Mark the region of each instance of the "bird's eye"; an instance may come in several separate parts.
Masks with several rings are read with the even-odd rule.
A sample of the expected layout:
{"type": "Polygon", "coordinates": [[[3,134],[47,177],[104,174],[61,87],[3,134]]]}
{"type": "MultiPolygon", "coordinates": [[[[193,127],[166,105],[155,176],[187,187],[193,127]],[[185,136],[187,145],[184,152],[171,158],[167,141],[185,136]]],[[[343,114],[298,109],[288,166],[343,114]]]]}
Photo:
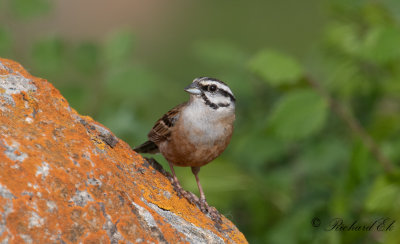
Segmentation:
{"type": "Polygon", "coordinates": [[[209,91],[212,92],[216,91],[217,90],[217,86],[215,85],[210,85],[208,88],[209,91]]]}

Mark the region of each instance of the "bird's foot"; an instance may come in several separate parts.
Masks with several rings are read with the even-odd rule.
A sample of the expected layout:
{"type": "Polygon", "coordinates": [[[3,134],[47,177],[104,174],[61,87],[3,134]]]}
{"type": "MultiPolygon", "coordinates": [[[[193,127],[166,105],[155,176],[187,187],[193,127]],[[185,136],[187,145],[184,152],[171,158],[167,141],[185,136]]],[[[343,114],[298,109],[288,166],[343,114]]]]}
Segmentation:
{"type": "Polygon", "coordinates": [[[204,214],[208,214],[211,218],[213,220],[218,223],[222,223],[221,217],[219,212],[218,211],[215,207],[209,206],[205,198],[200,198],[198,202],[198,205],[200,209],[204,214]]]}
{"type": "Polygon", "coordinates": [[[180,184],[173,183],[174,189],[177,193],[179,197],[181,197],[185,198],[190,202],[194,204],[196,204],[199,200],[199,198],[194,194],[190,192],[183,189],[180,185],[180,184]]]}
{"type": "Polygon", "coordinates": [[[179,197],[183,197],[190,200],[191,198],[192,200],[193,194],[189,192],[188,192],[185,190],[183,188],[180,184],[178,180],[174,178],[172,178],[171,181],[172,184],[174,189],[177,193],[179,197]]]}
{"type": "Polygon", "coordinates": [[[173,186],[179,197],[181,197],[185,198],[191,203],[198,206],[201,212],[210,216],[211,219],[217,223],[222,223],[221,217],[219,212],[218,211],[215,207],[209,206],[205,198],[199,198],[194,194],[190,192],[183,189],[179,182],[174,180],[174,177],[171,177],[171,182],[173,186]]]}
{"type": "Polygon", "coordinates": [[[203,213],[207,213],[210,207],[206,201],[206,199],[204,198],[200,198],[199,201],[199,205],[200,209],[203,213]]]}

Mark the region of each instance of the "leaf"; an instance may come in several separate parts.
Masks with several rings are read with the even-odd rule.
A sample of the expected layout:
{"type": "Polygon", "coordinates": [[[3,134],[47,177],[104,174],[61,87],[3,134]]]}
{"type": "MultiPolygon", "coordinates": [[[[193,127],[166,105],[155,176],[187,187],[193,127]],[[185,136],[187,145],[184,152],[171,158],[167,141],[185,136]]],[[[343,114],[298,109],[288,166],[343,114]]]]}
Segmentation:
{"type": "Polygon", "coordinates": [[[335,54],[344,52],[349,55],[354,55],[358,53],[360,48],[360,43],[359,38],[357,35],[357,26],[353,24],[348,24],[344,25],[340,23],[333,23],[327,28],[325,40],[329,47],[333,48],[335,54]]]}
{"type": "Polygon", "coordinates": [[[326,101],[316,93],[309,89],[302,89],[293,91],[281,98],[274,107],[270,119],[269,124],[274,130],[277,136],[283,139],[290,140],[294,140],[304,138],[314,134],[321,130],[325,123],[328,111],[326,101]]]}
{"type": "Polygon", "coordinates": [[[301,77],[303,75],[303,71],[301,67],[295,59],[280,52],[273,50],[262,50],[251,59],[249,64],[250,70],[259,75],[268,83],[274,86],[286,84],[293,84],[297,82],[301,77]]]}
{"type": "Polygon", "coordinates": [[[400,39],[400,31],[398,28],[388,27],[383,28],[377,28],[371,29],[367,35],[366,39],[364,43],[361,55],[365,58],[370,61],[379,63],[383,64],[400,58],[400,51],[399,47],[400,39]]]}
{"type": "Polygon", "coordinates": [[[367,210],[375,212],[384,212],[391,211],[397,208],[400,203],[400,189],[398,185],[388,180],[387,177],[381,176],[375,180],[374,187],[369,191],[369,195],[366,200],[366,206],[367,210]]]}

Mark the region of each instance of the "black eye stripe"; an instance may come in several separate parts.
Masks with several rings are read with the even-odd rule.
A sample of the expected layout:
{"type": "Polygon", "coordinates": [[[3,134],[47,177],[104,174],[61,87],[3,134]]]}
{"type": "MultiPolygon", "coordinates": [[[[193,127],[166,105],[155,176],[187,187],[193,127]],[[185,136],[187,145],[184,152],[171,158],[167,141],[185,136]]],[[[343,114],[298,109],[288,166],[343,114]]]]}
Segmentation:
{"type": "Polygon", "coordinates": [[[226,97],[228,97],[232,96],[229,92],[223,89],[218,87],[219,86],[213,85],[202,85],[201,88],[202,90],[207,91],[210,89],[210,86],[214,86],[216,87],[216,91],[219,91],[220,94],[226,97]]]}
{"type": "Polygon", "coordinates": [[[235,101],[236,100],[232,94],[231,94],[227,91],[223,89],[219,88],[218,91],[220,94],[226,97],[229,97],[231,101],[235,101]]]}
{"type": "Polygon", "coordinates": [[[207,91],[208,89],[208,85],[203,85],[201,86],[202,90],[207,91]]]}
{"type": "Polygon", "coordinates": [[[229,97],[231,101],[235,102],[236,100],[235,98],[231,93],[224,89],[217,86],[218,85],[213,84],[209,85],[200,85],[201,89],[204,91],[209,91],[211,85],[212,86],[216,86],[216,90],[212,92],[217,92],[223,96],[228,97],[229,97]]]}

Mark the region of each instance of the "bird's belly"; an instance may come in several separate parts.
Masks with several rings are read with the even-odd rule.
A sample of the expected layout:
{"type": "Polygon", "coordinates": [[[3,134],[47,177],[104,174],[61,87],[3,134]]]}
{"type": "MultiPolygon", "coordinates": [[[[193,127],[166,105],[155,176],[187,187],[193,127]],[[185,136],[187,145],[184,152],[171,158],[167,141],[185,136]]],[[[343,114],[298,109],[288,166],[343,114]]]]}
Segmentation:
{"type": "Polygon", "coordinates": [[[191,131],[181,130],[176,130],[182,133],[174,133],[171,137],[169,141],[164,142],[159,145],[160,151],[167,160],[177,166],[185,166],[200,167],[210,162],[221,154],[225,149],[229,143],[231,136],[231,130],[224,128],[201,128],[191,127],[191,131]]]}

